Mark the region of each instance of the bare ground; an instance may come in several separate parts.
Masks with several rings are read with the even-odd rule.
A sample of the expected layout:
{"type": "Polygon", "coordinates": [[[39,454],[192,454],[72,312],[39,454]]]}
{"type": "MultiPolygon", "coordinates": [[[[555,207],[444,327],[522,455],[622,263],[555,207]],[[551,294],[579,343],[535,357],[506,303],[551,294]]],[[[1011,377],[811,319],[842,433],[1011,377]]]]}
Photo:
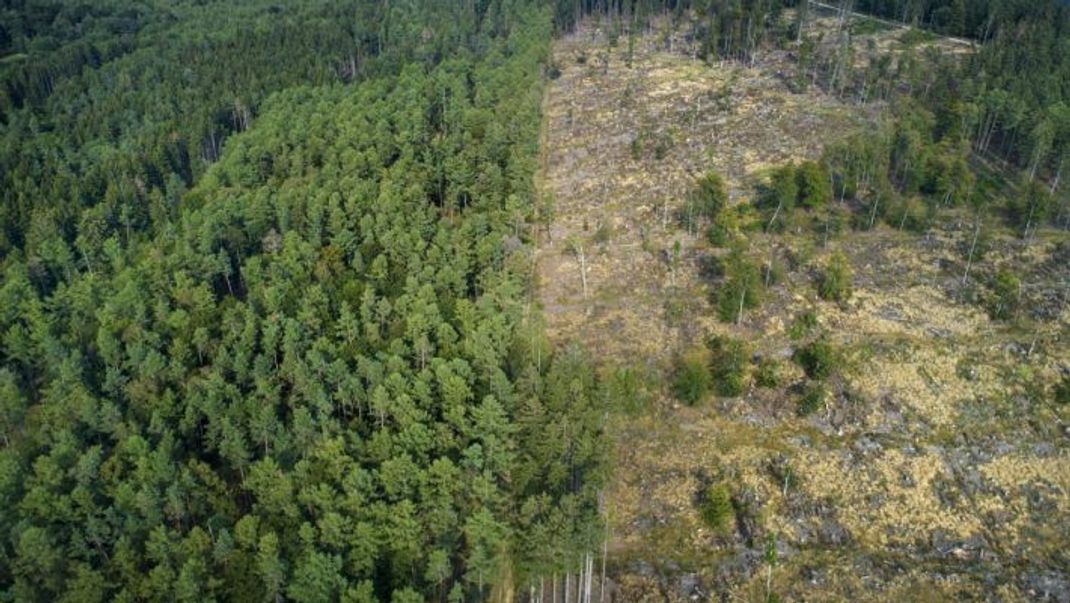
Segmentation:
{"type": "Polygon", "coordinates": [[[672,402],[660,381],[649,385],[659,395],[647,414],[618,419],[616,477],[605,495],[611,528],[611,591],[617,600],[764,600],[768,567],[762,555],[771,534],[779,554],[770,585],[785,600],[1062,600],[1070,595],[1066,543],[1070,541],[1070,411],[1050,403],[1046,392],[1070,366],[1070,313],[1065,304],[1070,268],[1051,259],[1066,234],[1053,233],[1029,244],[999,236],[976,275],[1008,261],[1025,267],[1027,286],[1056,296],[1046,316],[1010,327],[991,321],[979,307],[963,302],[961,243],[969,230],[951,219],[924,238],[884,228],[846,235],[824,247],[809,236],[752,234],[753,249],[790,249],[798,264],[738,326],[717,322],[709,301],[717,285],[702,275],[703,261],[722,253],[673,219],[698,175],[712,168],[726,177],[732,203],[747,203],[762,172],[785,161],[819,157],[822,144],[873,122],[880,107],[859,108],[819,93],[792,94],[781,79],[790,66],[784,54],[769,50],[752,65],[706,65],[643,37],[629,66],[625,39],[611,49],[593,23],[556,43],[555,60],[563,72],[548,92],[546,158],[540,186],[555,198],[554,218],[537,251],[538,297],[551,337],[558,345],[577,340],[607,366],[642,366],[664,375],[674,355],[716,332],[746,338],[757,355],[782,359],[783,388],[750,388],[741,398],[714,398],[693,409],[672,402]],[[807,309],[845,354],[848,364],[824,410],[805,420],[794,413],[801,372],[787,360],[798,343],[787,336],[792,318],[807,309]],[[817,300],[812,277],[833,249],[843,250],[853,267],[855,295],[843,306],[817,300]],[[738,520],[730,533],[713,533],[699,520],[696,503],[703,486],[714,479],[730,484],[738,520]],[[678,241],[683,261],[674,268],[670,257],[678,241]],[[587,295],[580,272],[580,248],[587,267],[587,295]],[[634,156],[631,142],[641,135],[644,147],[634,156]]]}

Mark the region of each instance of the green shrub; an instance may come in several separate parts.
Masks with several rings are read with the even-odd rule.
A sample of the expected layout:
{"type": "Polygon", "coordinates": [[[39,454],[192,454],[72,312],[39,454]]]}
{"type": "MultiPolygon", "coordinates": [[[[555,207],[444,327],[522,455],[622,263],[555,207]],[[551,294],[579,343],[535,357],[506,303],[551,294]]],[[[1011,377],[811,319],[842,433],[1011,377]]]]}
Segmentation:
{"type": "Polygon", "coordinates": [[[711,339],[708,344],[710,351],[710,365],[715,389],[718,394],[724,396],[738,396],[742,394],[747,384],[750,352],[747,345],[741,340],[723,336],[718,336],[711,339]]]}
{"type": "Polygon", "coordinates": [[[784,282],[787,276],[787,270],[784,262],[781,258],[774,256],[762,265],[762,275],[765,283],[771,286],[784,282]]]}
{"type": "Polygon", "coordinates": [[[781,382],[780,375],[780,364],[777,360],[770,358],[763,358],[759,363],[755,375],[755,381],[758,386],[769,388],[774,388],[779,386],[781,382]]]}
{"type": "Polygon", "coordinates": [[[735,518],[735,514],[727,487],[719,483],[708,486],[703,494],[700,506],[700,515],[707,526],[714,530],[722,533],[730,530],[735,518]]]}
{"type": "Polygon", "coordinates": [[[899,39],[899,42],[902,46],[907,48],[915,46],[923,42],[931,41],[936,38],[936,35],[931,32],[919,28],[913,27],[907,30],[899,39]]]}
{"type": "Polygon", "coordinates": [[[605,222],[601,222],[593,235],[593,242],[599,245],[606,245],[612,238],[613,234],[613,230],[612,226],[605,222]]]}
{"type": "Polygon", "coordinates": [[[708,359],[707,354],[701,351],[695,351],[681,357],[678,361],[674,374],[672,385],[673,394],[676,398],[689,405],[693,405],[703,400],[709,394],[711,383],[711,377],[707,363],[708,359]]]}
{"type": "Polygon", "coordinates": [[[774,232],[782,231],[788,226],[798,198],[798,187],[796,176],[795,165],[787,164],[774,170],[771,174],[769,184],[760,188],[758,192],[759,205],[763,212],[761,227],[774,232]]]}
{"type": "Polygon", "coordinates": [[[908,198],[897,198],[891,202],[883,213],[885,218],[889,225],[900,230],[907,230],[913,232],[923,232],[929,227],[929,216],[926,206],[916,196],[908,198]]]}
{"type": "Polygon", "coordinates": [[[867,195],[865,199],[858,200],[860,205],[857,211],[853,212],[850,220],[852,228],[859,230],[870,230],[880,221],[887,221],[887,215],[896,198],[895,193],[889,186],[880,186],[875,194],[867,195]]]}
{"type": "Polygon", "coordinates": [[[630,154],[632,159],[637,161],[642,158],[644,146],[642,135],[637,135],[632,141],[630,145],[630,154]]]}
{"type": "Polygon", "coordinates": [[[788,334],[791,340],[796,340],[803,339],[812,333],[817,326],[817,318],[814,312],[808,310],[796,315],[788,329],[788,334]]]}
{"type": "Polygon", "coordinates": [[[714,216],[711,224],[706,231],[707,240],[713,247],[726,247],[732,244],[736,239],[736,234],[739,229],[739,213],[735,210],[726,208],[720,211],[714,216]]]}
{"type": "Polygon", "coordinates": [[[807,376],[813,379],[825,379],[838,367],[840,360],[839,355],[835,347],[824,338],[820,338],[796,350],[793,356],[794,361],[804,370],[807,376]]]}
{"type": "Polygon", "coordinates": [[[693,196],[693,201],[696,205],[699,215],[712,220],[727,205],[728,197],[726,188],[723,178],[717,172],[709,172],[698,180],[693,196]]]}
{"type": "Polygon", "coordinates": [[[989,314],[993,319],[1006,320],[1013,318],[1017,313],[1020,302],[1021,284],[1019,279],[1014,274],[1007,270],[1000,270],[990,285],[992,293],[989,303],[989,314]]]}
{"type": "Polygon", "coordinates": [[[749,309],[758,307],[761,302],[763,287],[760,268],[746,256],[742,246],[736,246],[722,264],[722,271],[725,276],[725,281],[717,291],[716,300],[716,305],[720,319],[726,322],[735,322],[739,320],[741,309],[749,309]]]}
{"type": "Polygon", "coordinates": [[[660,161],[666,157],[673,144],[673,141],[671,137],[667,135],[660,135],[656,140],[654,148],[654,155],[655,159],[660,161]]]}
{"type": "Polygon", "coordinates": [[[849,299],[852,292],[850,283],[851,279],[850,267],[846,258],[842,253],[837,252],[830,259],[818,288],[819,295],[823,299],[831,301],[843,302],[849,299]]]}
{"type": "Polygon", "coordinates": [[[1053,399],[1056,404],[1062,405],[1066,405],[1070,404],[1070,375],[1064,375],[1059,383],[1054,386],[1053,399]]]}
{"type": "Polygon", "coordinates": [[[1023,184],[1020,188],[1020,193],[1008,200],[1007,205],[1008,212],[1012,222],[1018,227],[1022,229],[1032,228],[1045,222],[1050,216],[1056,206],[1048,188],[1038,181],[1023,184]]]}
{"type": "Polygon", "coordinates": [[[810,229],[822,247],[827,247],[828,240],[834,240],[842,234],[851,226],[851,212],[847,208],[836,205],[830,205],[819,211],[813,213],[810,222],[810,229]]]}
{"type": "Polygon", "coordinates": [[[637,368],[623,367],[614,369],[604,380],[605,392],[614,406],[620,409],[626,414],[633,415],[640,413],[648,407],[651,399],[650,388],[656,388],[657,381],[656,376],[642,374],[637,368]]]}
{"type": "Polygon", "coordinates": [[[798,403],[798,414],[801,416],[808,416],[819,410],[825,405],[825,401],[828,394],[826,387],[820,383],[813,383],[806,386],[798,403]]]}
{"type": "Polygon", "coordinates": [[[818,208],[824,206],[832,196],[831,184],[828,173],[824,166],[816,162],[810,161],[800,164],[795,173],[797,189],[797,198],[799,203],[808,208],[818,208]]]}

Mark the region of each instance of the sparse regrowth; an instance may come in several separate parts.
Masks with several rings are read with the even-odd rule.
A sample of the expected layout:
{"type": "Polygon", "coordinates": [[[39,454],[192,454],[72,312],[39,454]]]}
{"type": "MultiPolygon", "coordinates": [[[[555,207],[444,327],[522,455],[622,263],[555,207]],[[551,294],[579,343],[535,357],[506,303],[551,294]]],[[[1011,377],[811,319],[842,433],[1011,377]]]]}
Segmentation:
{"type": "Polygon", "coordinates": [[[760,269],[756,262],[748,256],[745,244],[737,243],[722,264],[723,281],[717,292],[716,301],[719,317],[726,322],[740,322],[743,318],[746,310],[756,308],[760,305],[763,291],[763,282],[760,269]]]}
{"type": "Polygon", "coordinates": [[[775,388],[781,385],[782,380],[781,375],[782,368],[780,362],[771,358],[761,358],[755,371],[755,382],[758,386],[768,388],[775,388]]]}
{"type": "Polygon", "coordinates": [[[812,382],[806,384],[799,399],[797,409],[800,416],[808,416],[816,412],[825,406],[828,393],[826,386],[819,382],[812,382]]]}
{"type": "Polygon", "coordinates": [[[712,372],[714,386],[718,394],[722,396],[738,396],[743,393],[748,383],[750,367],[750,352],[746,343],[741,340],[724,336],[712,337],[708,345],[710,352],[709,361],[712,372]]]}
{"type": "Polygon", "coordinates": [[[806,161],[799,165],[795,173],[796,180],[797,200],[802,206],[812,209],[823,207],[832,197],[831,185],[828,173],[823,165],[815,161],[806,161]]]}
{"type": "Polygon", "coordinates": [[[851,270],[846,257],[843,253],[837,252],[832,255],[827,264],[821,279],[818,290],[821,298],[830,301],[843,302],[850,298],[852,292],[851,283],[851,270]]]}
{"type": "Polygon", "coordinates": [[[993,319],[1008,320],[1015,317],[1018,311],[1021,298],[1022,288],[1019,278],[1012,272],[1008,270],[1000,270],[991,281],[990,287],[991,291],[988,306],[989,312],[993,319]]]}
{"type": "Polygon", "coordinates": [[[719,533],[725,533],[730,530],[735,519],[735,514],[728,489],[724,484],[716,483],[707,487],[703,493],[700,505],[700,512],[703,522],[710,528],[719,533]]]}
{"type": "Polygon", "coordinates": [[[711,386],[711,374],[708,366],[709,356],[704,350],[695,350],[681,356],[677,361],[672,382],[672,390],[677,399],[687,404],[692,405],[699,403],[709,394],[711,386]]]}
{"type": "Polygon", "coordinates": [[[841,360],[838,350],[823,336],[795,350],[793,357],[794,360],[805,372],[808,377],[820,380],[829,377],[838,366],[841,360]]]}

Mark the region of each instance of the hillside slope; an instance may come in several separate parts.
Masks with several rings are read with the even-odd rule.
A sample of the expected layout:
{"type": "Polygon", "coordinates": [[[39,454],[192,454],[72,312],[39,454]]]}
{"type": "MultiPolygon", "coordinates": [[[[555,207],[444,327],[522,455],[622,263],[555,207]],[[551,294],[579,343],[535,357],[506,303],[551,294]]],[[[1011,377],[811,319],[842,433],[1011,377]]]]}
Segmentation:
{"type": "MultiPolygon", "coordinates": [[[[617,420],[617,472],[605,499],[611,527],[608,591],[621,600],[761,599],[771,592],[789,600],[934,600],[991,595],[1016,600],[1067,592],[1064,544],[1070,522],[1067,411],[1035,396],[1058,381],[1070,358],[1065,342],[1070,324],[1064,293],[1070,274],[1057,260],[1068,249],[1065,233],[1047,231],[1026,242],[1007,230],[993,235],[984,262],[972,268],[978,276],[1010,263],[1021,268],[1032,288],[1057,292],[1047,318],[1014,327],[997,321],[963,296],[962,272],[972,229],[965,215],[949,212],[924,236],[904,232],[896,219],[868,230],[809,232],[803,227],[768,234],[758,209],[760,192],[777,165],[821,159],[823,151],[856,132],[877,132],[886,116],[884,104],[845,102],[816,88],[792,93],[790,50],[765,50],[751,63],[703,63],[664,21],[630,44],[623,37],[614,46],[604,25],[591,19],[555,44],[554,59],[561,72],[547,95],[548,154],[542,186],[554,209],[538,250],[539,297],[551,337],[559,344],[577,340],[588,348],[609,373],[626,377],[645,409],[617,420]],[[689,215],[696,181],[710,171],[722,175],[738,224],[730,225],[767,281],[761,305],[728,322],[717,319],[719,292],[729,284],[719,270],[733,245],[707,236],[708,224],[689,215]],[[702,349],[713,335],[742,340],[748,351],[746,385],[738,395],[707,397],[691,408],[673,399],[669,381],[680,356],[702,349]],[[816,383],[793,359],[816,342],[827,342],[842,359],[841,368],[821,383],[816,412],[802,417],[799,409],[816,383]],[[817,285],[833,256],[846,257],[854,296],[840,302],[822,300],[817,285]],[[716,528],[703,515],[711,487],[724,489],[732,520],[716,528]],[[776,367],[772,384],[757,375],[763,366],[776,367]]],[[[894,49],[908,30],[883,30],[858,38],[860,47],[894,49]]]]}

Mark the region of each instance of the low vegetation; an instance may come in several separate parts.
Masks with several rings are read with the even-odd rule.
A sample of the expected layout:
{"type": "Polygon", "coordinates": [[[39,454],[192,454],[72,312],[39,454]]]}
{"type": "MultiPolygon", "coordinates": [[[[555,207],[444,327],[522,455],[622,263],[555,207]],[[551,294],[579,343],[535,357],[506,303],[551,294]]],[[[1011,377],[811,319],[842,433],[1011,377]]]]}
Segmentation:
{"type": "Polygon", "coordinates": [[[702,494],[700,506],[700,514],[705,524],[711,529],[718,533],[726,533],[732,528],[735,518],[735,513],[728,488],[723,483],[715,483],[708,486],[702,494]]]}
{"type": "Polygon", "coordinates": [[[722,396],[739,396],[744,392],[749,382],[751,368],[750,359],[750,351],[745,343],[738,339],[722,336],[712,337],[708,344],[710,351],[710,362],[715,390],[722,396]]]}
{"type": "MultiPolygon", "coordinates": [[[[588,304],[567,305],[569,290],[552,254],[545,275],[560,334],[598,342],[603,359],[655,357],[676,376],[687,373],[706,383],[696,403],[652,404],[650,414],[619,425],[618,474],[607,491],[618,564],[615,583],[628,600],[687,600],[698,592],[739,599],[868,598],[879,600],[985,598],[976,568],[1002,579],[1001,597],[1014,601],[1034,587],[1012,547],[1038,546],[1029,566],[1051,573],[1064,533],[1052,519],[1066,517],[1066,508],[1033,500],[1067,491],[1055,445],[1065,413],[1058,400],[1069,358],[1060,343],[1066,325],[1062,244],[1070,208],[1063,184],[1068,131],[1054,97],[1042,99],[1027,90],[1056,90],[1025,55],[1052,56],[1055,13],[1030,5],[1007,25],[966,0],[972,12],[951,18],[954,3],[866,8],[894,18],[919,11],[916,24],[988,40],[973,44],[803,3],[782,12],[778,3],[750,3],[727,14],[717,1],[705,13],[682,9],[671,18],[607,15],[587,22],[557,47],[565,65],[581,51],[599,59],[566,71],[552,105],[550,167],[565,231],[593,212],[615,225],[616,245],[591,266],[597,296],[588,304]],[[722,531],[703,506],[713,498],[732,510],[731,529],[722,531]],[[707,358],[683,372],[681,350],[696,350],[707,358]],[[630,44],[613,47],[602,34],[615,28],[630,44]],[[754,563],[772,539],[776,563],[754,563]],[[659,137],[673,141],[659,159],[651,143],[659,137]],[[1048,504],[1044,515],[1020,512],[1031,504],[1048,504]],[[740,38],[750,18],[760,34],[740,38]],[[712,487],[705,477],[711,462],[719,469],[712,487]],[[633,156],[628,141],[644,140],[633,156]]],[[[1055,58],[1048,73],[1064,73],[1067,62],[1055,58]]]]}
{"type": "Polygon", "coordinates": [[[841,362],[841,357],[838,351],[826,337],[818,337],[818,338],[798,348],[793,355],[793,359],[804,371],[809,378],[820,380],[826,379],[838,369],[841,362]]]}
{"type": "Polygon", "coordinates": [[[696,350],[681,356],[677,362],[672,383],[672,390],[677,399],[689,405],[694,405],[704,400],[711,390],[711,378],[708,354],[701,350],[696,350]]]}
{"type": "Polygon", "coordinates": [[[851,297],[851,271],[846,256],[841,253],[835,253],[829,260],[821,277],[818,292],[821,298],[828,301],[845,302],[851,297]]]}

